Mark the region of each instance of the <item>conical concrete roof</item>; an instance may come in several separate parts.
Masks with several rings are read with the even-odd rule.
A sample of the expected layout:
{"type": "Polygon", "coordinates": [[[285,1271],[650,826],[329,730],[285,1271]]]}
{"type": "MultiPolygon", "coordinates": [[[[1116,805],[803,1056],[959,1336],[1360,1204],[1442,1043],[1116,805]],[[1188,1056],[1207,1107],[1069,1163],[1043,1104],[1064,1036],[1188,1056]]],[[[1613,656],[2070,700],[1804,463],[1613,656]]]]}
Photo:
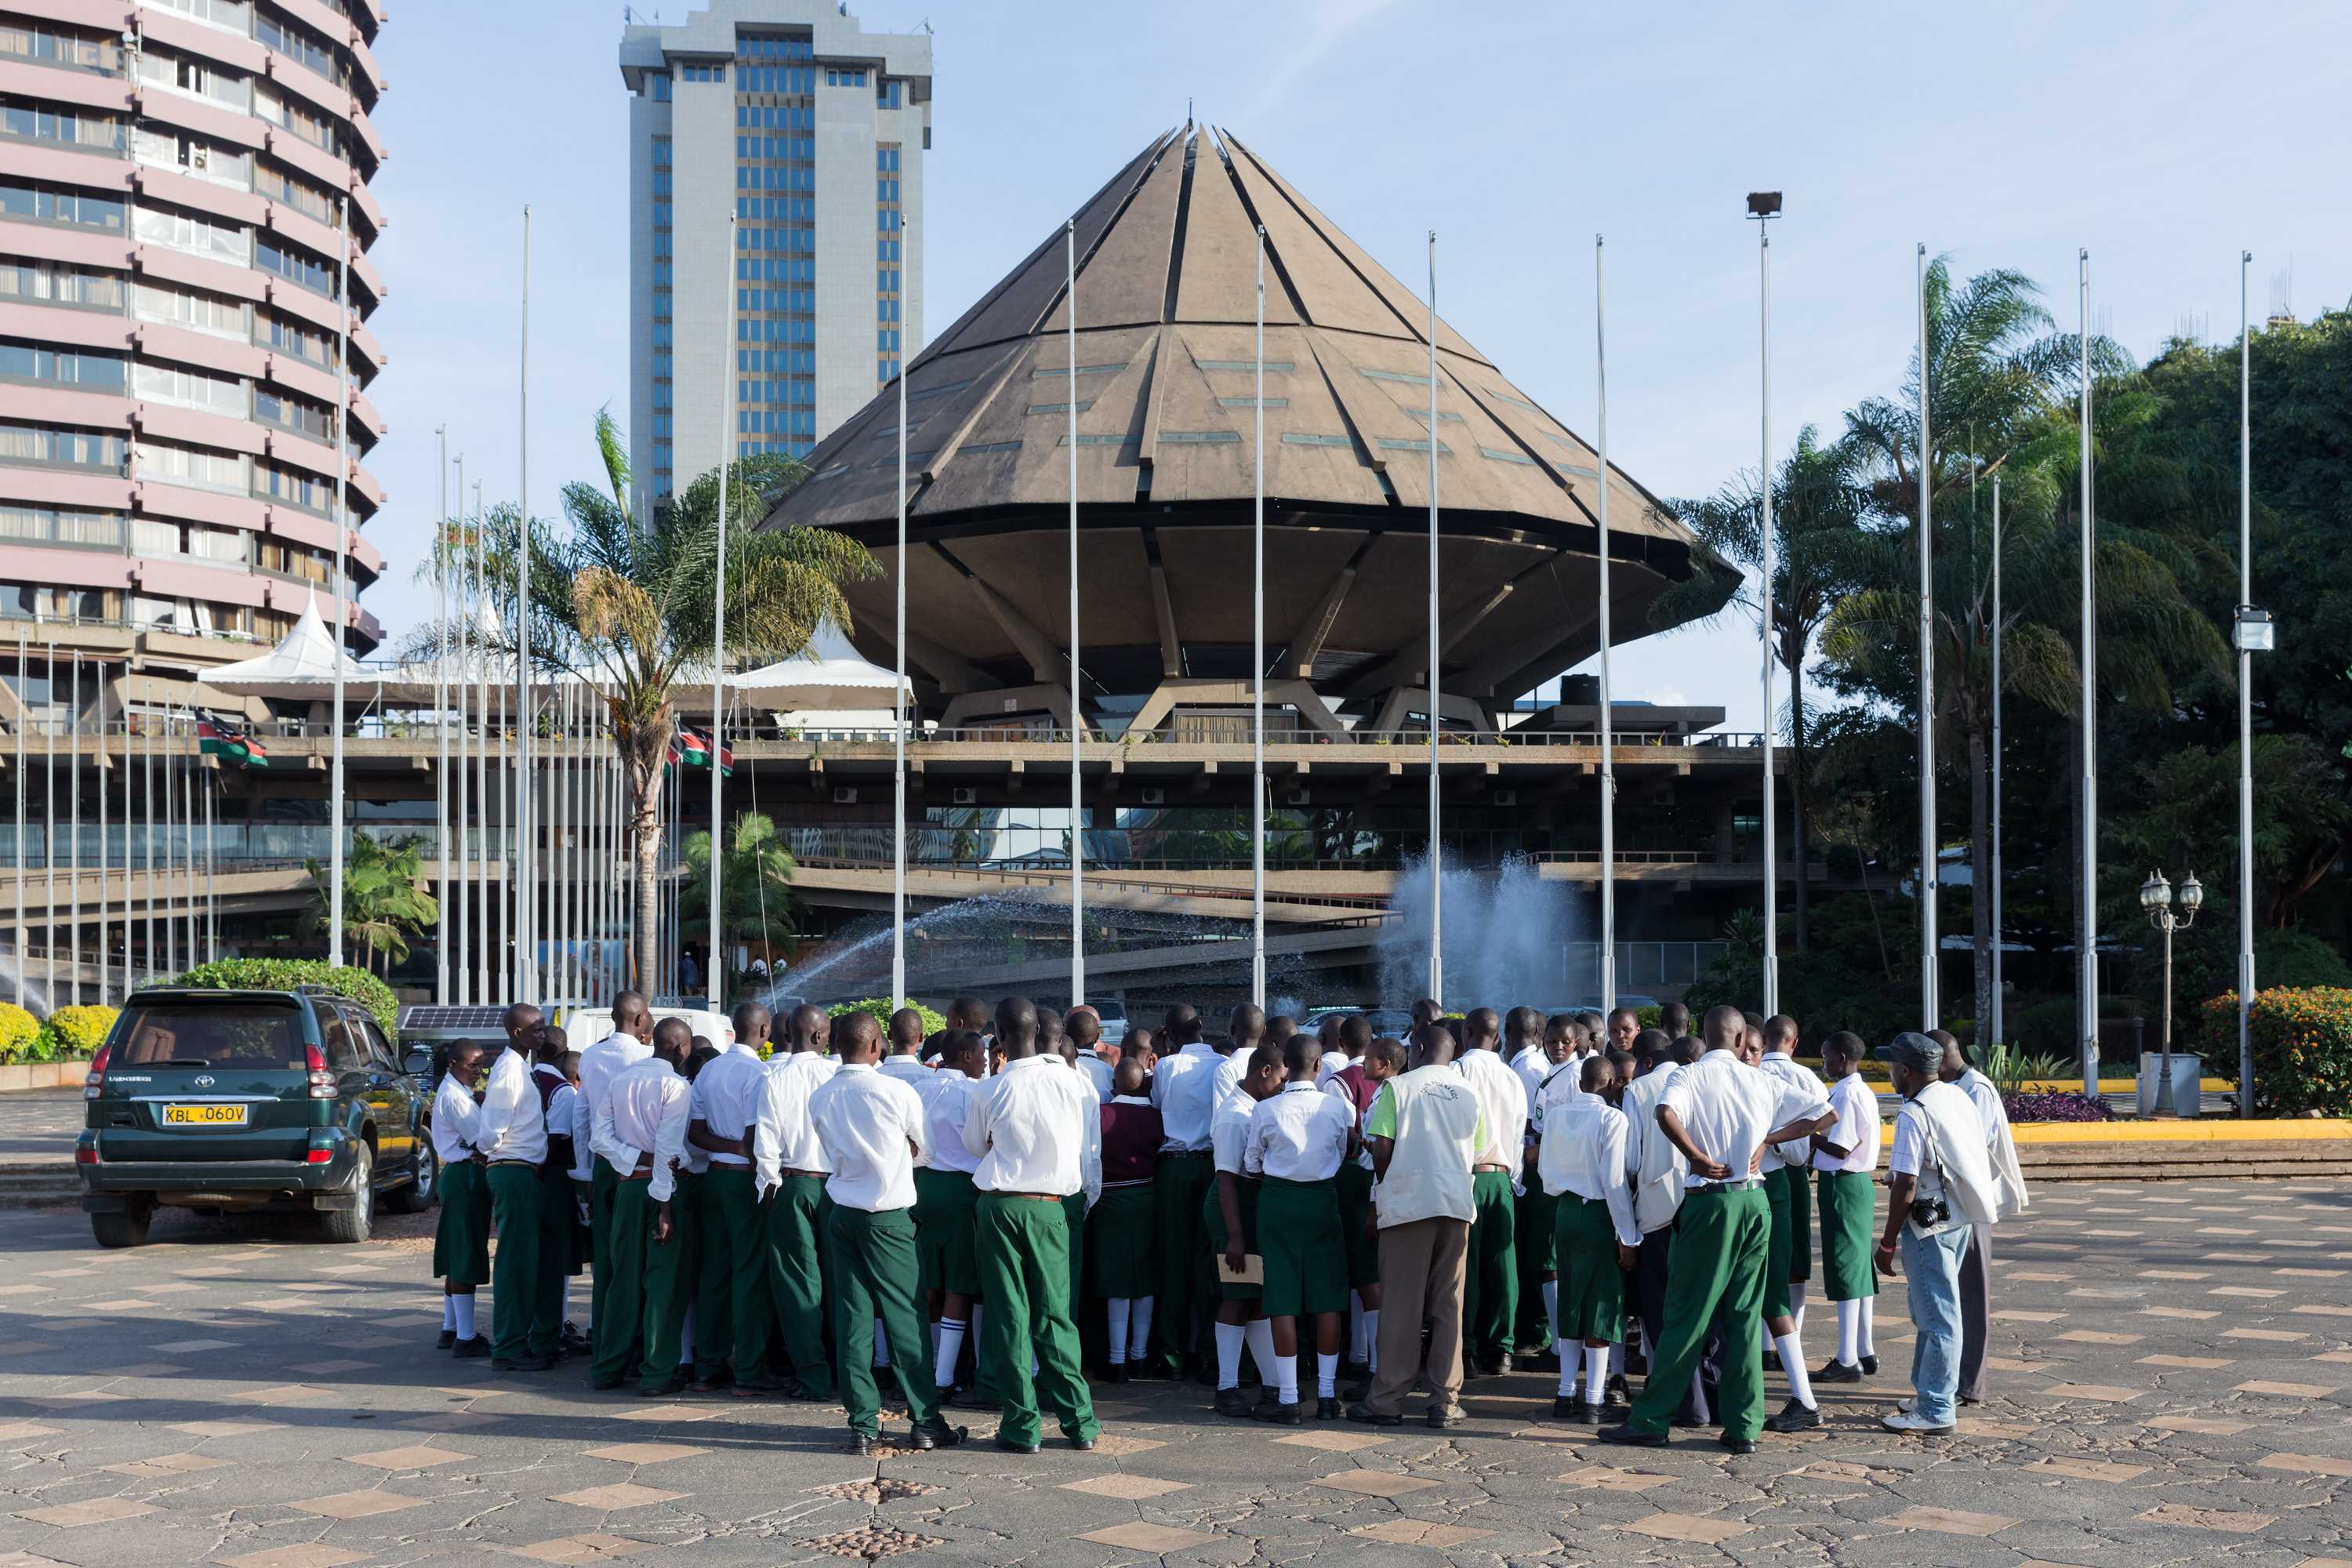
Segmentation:
{"type": "MultiPolygon", "coordinates": [[[[1269,564],[1311,608],[1343,562],[1371,575],[1426,548],[1430,374],[1427,307],[1236,137],[1187,129],[1156,138],[1075,214],[1077,374],[1071,374],[1065,232],[1057,228],[921,353],[908,371],[909,527],[935,558],[911,563],[910,590],[979,574],[1056,641],[1063,567],[1016,544],[1024,521],[1058,530],[1069,499],[1068,402],[1078,401],[1077,479],[1089,588],[1123,614],[1109,622],[1089,611],[1084,642],[1153,641],[1152,574],[1185,574],[1229,588],[1234,579],[1229,527],[1246,523],[1255,485],[1256,226],[1266,232],[1265,429],[1268,531],[1308,527],[1321,539],[1269,542],[1269,564]],[[1346,537],[1358,528],[1388,537],[1367,562],[1346,537]],[[1130,548],[1109,534],[1157,533],[1130,548]]],[[[1448,618],[1563,556],[1591,557],[1600,503],[1595,452],[1441,320],[1437,326],[1439,479],[1448,618]]],[[[820,445],[809,460],[814,475],[772,510],[770,522],[843,527],[888,559],[897,512],[898,389],[890,386],[820,445]]],[[[1722,568],[1692,554],[1690,535],[1619,469],[1610,497],[1615,557],[1654,568],[1621,577],[1618,638],[1651,630],[1642,611],[1667,579],[1722,568]]],[[[1423,613],[1408,593],[1355,630],[1381,595],[1360,592],[1328,636],[1328,647],[1376,660],[1423,630],[1423,613]]],[[[1565,668],[1592,651],[1582,614],[1530,646],[1529,666],[1565,668]]],[[[1180,638],[1245,641],[1246,594],[1237,625],[1196,593],[1180,638]]],[[[861,646],[887,647],[884,587],[854,591],[861,646]]],[[[1016,645],[976,616],[965,658],[1018,663],[1016,645]]],[[[1519,679],[1489,660],[1488,680],[1519,679]]]]}

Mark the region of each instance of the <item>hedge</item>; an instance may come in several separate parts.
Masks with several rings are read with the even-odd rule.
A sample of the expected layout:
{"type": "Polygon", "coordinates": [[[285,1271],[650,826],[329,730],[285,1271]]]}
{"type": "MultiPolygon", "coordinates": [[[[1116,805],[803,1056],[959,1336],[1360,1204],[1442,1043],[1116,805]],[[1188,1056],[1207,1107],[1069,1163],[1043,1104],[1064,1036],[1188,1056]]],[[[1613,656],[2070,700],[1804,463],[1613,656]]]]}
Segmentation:
{"type": "Polygon", "coordinates": [[[34,1057],[40,1060],[79,1059],[92,1057],[104,1042],[118,1016],[118,1009],[104,1005],[69,1005],[54,1010],[44,1022],[34,1057]]]}
{"type": "Polygon", "coordinates": [[[171,984],[186,988],[290,990],[303,984],[318,984],[331,994],[359,1002],[373,1014],[388,1038],[397,1044],[398,1001],[389,985],[363,969],[316,960],[261,959],[227,959],[191,969],[171,984]]]}
{"type": "Polygon", "coordinates": [[[29,1011],[14,1003],[0,1003],[0,1063],[32,1060],[41,1032],[40,1024],[29,1011]]]}
{"type": "Polygon", "coordinates": [[[909,1001],[895,1005],[887,998],[878,996],[833,1005],[828,1010],[828,1016],[838,1019],[852,1012],[863,1011],[871,1014],[884,1027],[886,1035],[889,1019],[899,1005],[912,1006],[921,1017],[926,1039],[947,1027],[944,1016],[918,1002],[909,1001]]]}
{"type": "MultiPolygon", "coordinates": [[[[2254,1060],[2256,1111],[2289,1115],[2315,1112],[2331,1116],[2352,1116],[2352,989],[2331,987],[2284,988],[2258,990],[2249,1010],[2249,1035],[2254,1060]]],[[[2203,1009],[2208,1039],[2234,1038],[2238,997],[2233,990],[2207,1001],[2203,1009]]]]}

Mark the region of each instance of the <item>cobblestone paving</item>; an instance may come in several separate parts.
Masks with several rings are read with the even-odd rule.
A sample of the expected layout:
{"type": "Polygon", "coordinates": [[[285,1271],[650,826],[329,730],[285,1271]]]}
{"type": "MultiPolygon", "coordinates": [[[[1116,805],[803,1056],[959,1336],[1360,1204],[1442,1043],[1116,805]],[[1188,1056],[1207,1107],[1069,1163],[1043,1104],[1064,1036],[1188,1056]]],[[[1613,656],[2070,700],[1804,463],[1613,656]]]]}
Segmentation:
{"type": "MultiPolygon", "coordinates": [[[[0,1568],[210,1563],[277,1568],[429,1562],[782,1563],[1252,1564],[1608,1563],[2352,1566],[2352,1186],[2314,1183],[2043,1188],[2029,1221],[2000,1227],[1992,1396],[1950,1440],[1904,1439],[1877,1428],[1909,1355],[1899,1288],[1881,1304],[1883,1375],[1864,1390],[1823,1390],[1829,1430],[1730,1458],[1701,1433],[1662,1451],[1611,1449],[1549,1419],[1551,1378],[1536,1373],[1472,1384],[1469,1424],[1450,1433],[1312,1423],[1297,1430],[1214,1420],[1197,1389],[1158,1382],[1097,1389],[1107,1436],[1099,1452],[1012,1457],[987,1445],[860,1461],[840,1452],[839,1412],[803,1404],[592,1394],[577,1362],[546,1374],[498,1376],[431,1349],[438,1318],[423,1229],[353,1249],[310,1243],[292,1227],[165,1217],[144,1249],[99,1253],[76,1212],[0,1214],[0,1568]]],[[[1817,1364],[1833,1331],[1820,1311],[1807,1325],[1817,1364]]]]}

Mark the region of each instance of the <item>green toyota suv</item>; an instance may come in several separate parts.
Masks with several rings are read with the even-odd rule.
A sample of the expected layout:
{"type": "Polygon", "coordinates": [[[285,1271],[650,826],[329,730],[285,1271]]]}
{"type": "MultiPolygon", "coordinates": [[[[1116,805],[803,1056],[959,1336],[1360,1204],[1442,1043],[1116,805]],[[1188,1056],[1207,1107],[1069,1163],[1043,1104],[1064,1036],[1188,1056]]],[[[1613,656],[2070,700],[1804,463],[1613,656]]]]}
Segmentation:
{"type": "Polygon", "coordinates": [[[369,1237],[376,1196],[398,1212],[417,1212],[431,1203],[437,1175],[428,1127],[430,1100],[414,1065],[404,1065],[370,1012],[318,986],[288,991],[157,988],[133,993],[92,1063],[85,1087],[87,1123],[77,1142],[76,1162],[97,1241],[110,1248],[141,1244],[158,1205],[207,1212],[317,1212],[328,1240],[356,1243],[369,1237]]]}

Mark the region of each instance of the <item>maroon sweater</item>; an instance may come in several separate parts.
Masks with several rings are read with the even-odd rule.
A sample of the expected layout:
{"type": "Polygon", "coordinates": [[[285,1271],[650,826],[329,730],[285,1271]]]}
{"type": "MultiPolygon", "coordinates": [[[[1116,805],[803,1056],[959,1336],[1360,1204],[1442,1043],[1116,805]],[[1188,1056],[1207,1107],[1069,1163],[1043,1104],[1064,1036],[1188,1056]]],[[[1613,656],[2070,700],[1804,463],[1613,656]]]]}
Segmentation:
{"type": "Polygon", "coordinates": [[[1116,1100],[1100,1106],[1103,1179],[1106,1187],[1150,1182],[1155,1178],[1159,1152],[1165,1137],[1160,1110],[1149,1104],[1126,1103],[1116,1100]]]}

